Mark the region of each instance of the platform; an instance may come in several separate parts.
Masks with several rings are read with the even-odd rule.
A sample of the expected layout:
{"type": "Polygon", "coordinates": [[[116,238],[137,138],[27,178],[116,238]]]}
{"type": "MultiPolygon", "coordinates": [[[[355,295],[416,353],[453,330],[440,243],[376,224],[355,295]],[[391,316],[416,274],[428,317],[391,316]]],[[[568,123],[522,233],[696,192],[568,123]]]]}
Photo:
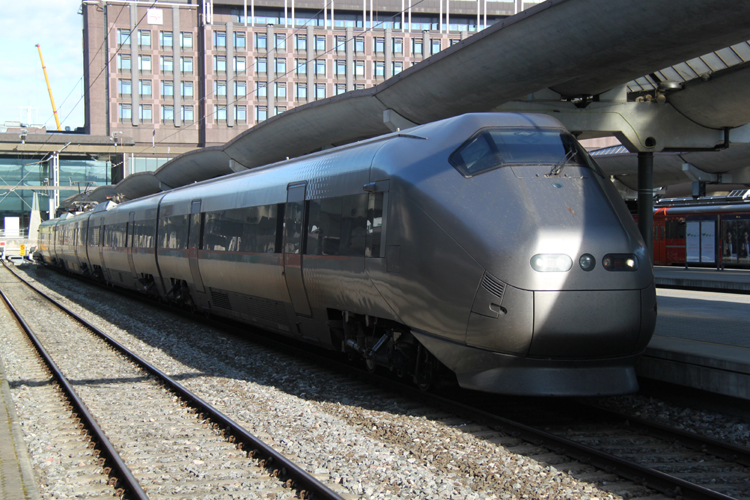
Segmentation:
{"type": "Polygon", "coordinates": [[[646,351],[636,367],[638,376],[705,390],[714,393],[750,400],[750,296],[736,294],[701,291],[657,289],[658,316],[655,334],[646,351]]]}
{"type": "Polygon", "coordinates": [[[5,376],[4,368],[0,360],[0,495],[0,499],[7,500],[39,500],[38,489],[33,476],[32,467],[22,433],[18,417],[15,412],[15,407],[11,397],[9,385],[5,376]]]}
{"type": "Polygon", "coordinates": [[[656,287],[717,291],[724,291],[736,293],[750,293],[750,270],[738,269],[725,269],[720,271],[715,268],[693,267],[686,268],[682,266],[654,266],[654,272],[656,287]]]}

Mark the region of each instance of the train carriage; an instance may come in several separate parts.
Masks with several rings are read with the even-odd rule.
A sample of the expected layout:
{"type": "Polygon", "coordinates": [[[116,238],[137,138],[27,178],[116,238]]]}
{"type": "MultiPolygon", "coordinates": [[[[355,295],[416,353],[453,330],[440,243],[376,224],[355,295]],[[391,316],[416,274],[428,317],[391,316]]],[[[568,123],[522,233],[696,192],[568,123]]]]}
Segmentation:
{"type": "Polygon", "coordinates": [[[102,276],[110,283],[152,293],[190,308],[229,317],[363,358],[370,368],[382,366],[414,378],[421,386],[428,383],[441,365],[451,370],[463,387],[498,393],[566,395],[617,394],[637,390],[633,364],[650,339],[657,315],[651,262],[633,221],[614,187],[582,148],[554,119],[541,115],[487,113],[460,116],[358,143],[180,188],[124,204],[88,220],[99,227],[102,276]]]}

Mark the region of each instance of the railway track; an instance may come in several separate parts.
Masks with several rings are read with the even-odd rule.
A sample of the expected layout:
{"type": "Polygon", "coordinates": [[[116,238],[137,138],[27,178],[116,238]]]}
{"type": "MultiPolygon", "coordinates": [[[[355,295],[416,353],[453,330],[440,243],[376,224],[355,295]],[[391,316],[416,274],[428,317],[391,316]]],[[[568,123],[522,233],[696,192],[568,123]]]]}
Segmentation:
{"type": "MultiPolygon", "coordinates": [[[[104,332],[30,285],[12,284],[3,279],[2,296],[44,363],[35,377],[49,386],[44,409],[56,435],[66,435],[65,456],[60,462],[76,480],[68,481],[68,494],[93,496],[118,496],[141,499],[152,498],[255,498],[260,497],[290,498],[343,499],[327,486],[146,361],[109,337],[104,332]],[[12,304],[24,304],[21,312],[12,304]]],[[[12,273],[2,271],[7,278],[12,273]]]]}
{"type": "MultiPolygon", "coordinates": [[[[456,402],[461,397],[439,398],[407,388],[388,377],[378,377],[375,384],[398,391],[402,396],[385,396],[369,382],[345,381],[354,372],[351,365],[342,364],[340,374],[332,376],[327,367],[321,377],[328,381],[321,382],[309,367],[303,367],[311,379],[301,382],[289,374],[289,385],[281,387],[313,401],[324,411],[366,428],[371,436],[386,444],[397,445],[407,450],[411,460],[422,461],[445,474],[471,477],[473,481],[489,491],[503,480],[505,472],[528,474],[527,466],[516,467],[511,461],[499,467],[488,457],[496,445],[546,466],[537,473],[555,476],[563,472],[625,498],[750,498],[750,489],[747,450],[661,428],[624,416],[605,413],[570,400],[524,401],[513,398],[492,398],[482,395],[473,400],[471,394],[461,402],[456,402]],[[426,419],[451,429],[451,444],[416,438],[413,432],[406,429],[400,417],[426,419]],[[368,409],[381,399],[394,418],[376,419],[368,415],[368,409]],[[470,436],[488,446],[469,453],[463,451],[463,436],[470,436]],[[324,387],[327,382],[339,388],[335,397],[324,387]],[[346,386],[360,398],[341,397],[346,386]]],[[[301,366],[315,356],[308,347],[298,348],[301,366]]],[[[535,492],[527,493],[522,484],[518,491],[510,490],[513,495],[535,497],[535,492]]],[[[322,364],[331,368],[335,362],[325,357],[322,364]]],[[[364,369],[357,376],[370,377],[364,369]]],[[[285,344],[283,348],[287,353],[293,348],[285,344]]],[[[245,327],[240,335],[248,335],[245,327]]]]}

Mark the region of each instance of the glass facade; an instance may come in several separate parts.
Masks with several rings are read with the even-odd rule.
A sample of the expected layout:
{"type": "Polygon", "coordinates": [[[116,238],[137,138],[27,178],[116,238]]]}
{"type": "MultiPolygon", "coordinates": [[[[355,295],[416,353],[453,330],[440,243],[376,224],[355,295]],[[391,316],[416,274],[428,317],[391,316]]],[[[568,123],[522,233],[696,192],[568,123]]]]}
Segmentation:
{"type": "MultiPolygon", "coordinates": [[[[4,217],[21,217],[21,231],[24,236],[28,228],[34,193],[38,193],[37,199],[43,220],[49,219],[49,197],[52,191],[43,188],[52,184],[51,176],[52,160],[37,158],[14,158],[2,157],[0,161],[0,224],[4,224],[4,217]],[[37,186],[43,189],[36,190],[27,188],[37,186]]],[[[111,183],[110,170],[111,165],[109,161],[102,161],[87,159],[69,159],[62,157],[59,166],[60,201],[86,189],[90,189],[111,183]]]]}

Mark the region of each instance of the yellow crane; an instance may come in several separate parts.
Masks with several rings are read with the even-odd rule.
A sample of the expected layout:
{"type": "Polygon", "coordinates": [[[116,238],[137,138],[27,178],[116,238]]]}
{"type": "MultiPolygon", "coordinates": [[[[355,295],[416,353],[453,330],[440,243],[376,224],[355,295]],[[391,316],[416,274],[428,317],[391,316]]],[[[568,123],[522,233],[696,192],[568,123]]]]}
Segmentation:
{"type": "Polygon", "coordinates": [[[38,51],[48,90],[55,119],[58,132],[61,131],[61,127],[58,115],[53,96],[44,62],[40,45],[36,44],[38,51]]]}

